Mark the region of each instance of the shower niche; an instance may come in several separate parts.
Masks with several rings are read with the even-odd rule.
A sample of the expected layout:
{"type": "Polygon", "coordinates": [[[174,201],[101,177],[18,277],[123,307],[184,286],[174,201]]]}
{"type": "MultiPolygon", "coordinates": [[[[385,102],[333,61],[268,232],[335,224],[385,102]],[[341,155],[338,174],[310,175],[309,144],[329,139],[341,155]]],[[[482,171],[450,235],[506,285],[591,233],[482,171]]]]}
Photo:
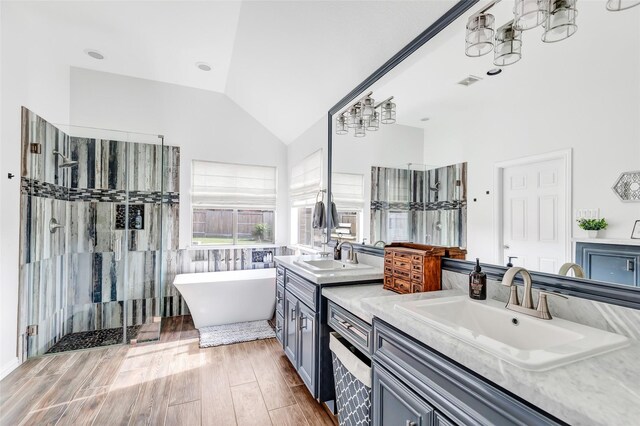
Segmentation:
{"type": "Polygon", "coordinates": [[[162,138],[157,136],[68,126],[55,126],[23,107],[22,116],[21,221],[19,305],[20,354],[22,359],[50,352],[153,339],[159,337],[159,323],[153,321],[162,316],[169,295],[166,282],[166,250],[177,250],[179,167],[179,148],[164,145],[162,138]],[[58,226],[52,233],[48,225],[54,217],[58,226]],[[37,329],[37,334],[26,332],[37,329]]]}
{"type": "Polygon", "coordinates": [[[117,204],[116,207],[115,229],[119,230],[123,230],[127,229],[132,230],[144,230],[145,206],[144,204],[135,204],[131,205],[117,204]],[[126,214],[128,209],[128,215],[126,214]]]}

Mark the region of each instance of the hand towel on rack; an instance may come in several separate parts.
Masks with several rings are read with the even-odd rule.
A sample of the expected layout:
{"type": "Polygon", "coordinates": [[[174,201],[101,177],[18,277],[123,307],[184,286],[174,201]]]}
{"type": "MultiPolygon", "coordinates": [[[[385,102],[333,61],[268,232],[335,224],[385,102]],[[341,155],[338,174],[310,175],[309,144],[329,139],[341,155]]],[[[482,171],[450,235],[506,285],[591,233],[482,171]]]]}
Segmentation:
{"type": "Polygon", "coordinates": [[[330,204],[331,208],[331,212],[330,223],[332,228],[336,228],[338,226],[339,220],[336,204],[332,200],[330,204]]]}
{"type": "Polygon", "coordinates": [[[314,208],[313,213],[312,228],[316,229],[326,228],[325,206],[323,200],[325,199],[321,191],[316,197],[316,202],[314,208]],[[320,200],[317,199],[320,194],[322,196],[320,200]]]}

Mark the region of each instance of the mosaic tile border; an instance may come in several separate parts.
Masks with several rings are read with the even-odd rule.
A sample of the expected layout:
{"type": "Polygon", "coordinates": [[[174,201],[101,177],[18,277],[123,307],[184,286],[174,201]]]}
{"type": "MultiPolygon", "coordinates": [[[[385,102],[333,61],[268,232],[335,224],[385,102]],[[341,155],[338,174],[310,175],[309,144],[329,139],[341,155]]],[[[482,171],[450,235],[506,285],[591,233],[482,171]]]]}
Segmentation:
{"type": "MultiPolygon", "coordinates": [[[[69,188],[37,180],[21,177],[21,193],[38,197],[70,201],[105,202],[111,202],[122,203],[126,202],[127,194],[126,190],[89,188],[69,188]]],[[[141,191],[133,190],[128,193],[130,203],[173,204],[179,203],[179,192],[141,191]]]]}
{"type": "Polygon", "coordinates": [[[420,211],[451,210],[464,208],[467,204],[466,200],[449,201],[427,202],[428,203],[420,202],[397,202],[375,201],[371,201],[370,207],[372,211],[392,210],[403,211],[409,211],[413,212],[420,211]]]}

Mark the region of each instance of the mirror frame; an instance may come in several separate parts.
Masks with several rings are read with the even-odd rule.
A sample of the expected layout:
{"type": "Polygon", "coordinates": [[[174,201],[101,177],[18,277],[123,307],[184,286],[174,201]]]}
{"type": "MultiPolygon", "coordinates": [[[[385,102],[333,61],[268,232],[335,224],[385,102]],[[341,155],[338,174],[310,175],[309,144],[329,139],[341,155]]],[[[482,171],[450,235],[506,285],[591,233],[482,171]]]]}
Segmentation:
{"type": "MultiPolygon", "coordinates": [[[[327,190],[331,195],[332,168],[333,116],[345,107],[362,93],[406,59],[472,7],[480,0],[460,0],[442,16],[387,61],[334,105],[328,112],[328,143],[327,147],[328,163],[327,190]]],[[[640,309],[640,288],[630,287],[604,282],[530,271],[533,279],[533,287],[537,289],[559,293],[565,295],[636,309],[640,309]]],[[[441,269],[465,274],[471,273],[476,262],[460,260],[444,258],[441,269]]],[[[489,279],[501,281],[508,268],[491,264],[481,264],[489,279]]],[[[384,256],[384,249],[360,244],[353,244],[354,251],[375,256],[384,256]]],[[[326,235],[329,241],[331,237],[331,222],[327,221],[326,235]]],[[[326,203],[327,217],[330,217],[330,203],[326,203]]],[[[328,244],[333,247],[338,243],[331,239],[328,244]]],[[[517,283],[522,284],[522,279],[516,278],[517,283]]]]}

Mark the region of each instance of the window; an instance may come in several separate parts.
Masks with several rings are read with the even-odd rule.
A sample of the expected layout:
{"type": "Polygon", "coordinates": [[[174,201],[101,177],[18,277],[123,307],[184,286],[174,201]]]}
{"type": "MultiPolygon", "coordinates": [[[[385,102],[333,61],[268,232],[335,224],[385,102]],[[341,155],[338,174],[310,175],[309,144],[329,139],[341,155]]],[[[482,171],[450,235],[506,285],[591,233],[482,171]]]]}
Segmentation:
{"type": "Polygon", "coordinates": [[[196,161],[192,163],[192,245],[210,245],[221,244],[230,245],[275,243],[276,172],[275,167],[196,161]]]}
{"type": "Polygon", "coordinates": [[[354,242],[362,242],[362,237],[361,231],[362,227],[362,214],[364,206],[364,178],[362,174],[339,173],[332,173],[332,191],[338,214],[338,223],[332,233],[332,237],[354,242]]]}
{"type": "Polygon", "coordinates": [[[304,246],[312,248],[321,248],[323,241],[324,229],[315,229],[312,227],[313,219],[313,209],[318,193],[322,186],[322,171],[323,167],[322,154],[322,150],[318,150],[305,158],[299,163],[294,166],[291,171],[290,188],[290,197],[292,205],[291,220],[291,240],[292,244],[304,246]]]}

